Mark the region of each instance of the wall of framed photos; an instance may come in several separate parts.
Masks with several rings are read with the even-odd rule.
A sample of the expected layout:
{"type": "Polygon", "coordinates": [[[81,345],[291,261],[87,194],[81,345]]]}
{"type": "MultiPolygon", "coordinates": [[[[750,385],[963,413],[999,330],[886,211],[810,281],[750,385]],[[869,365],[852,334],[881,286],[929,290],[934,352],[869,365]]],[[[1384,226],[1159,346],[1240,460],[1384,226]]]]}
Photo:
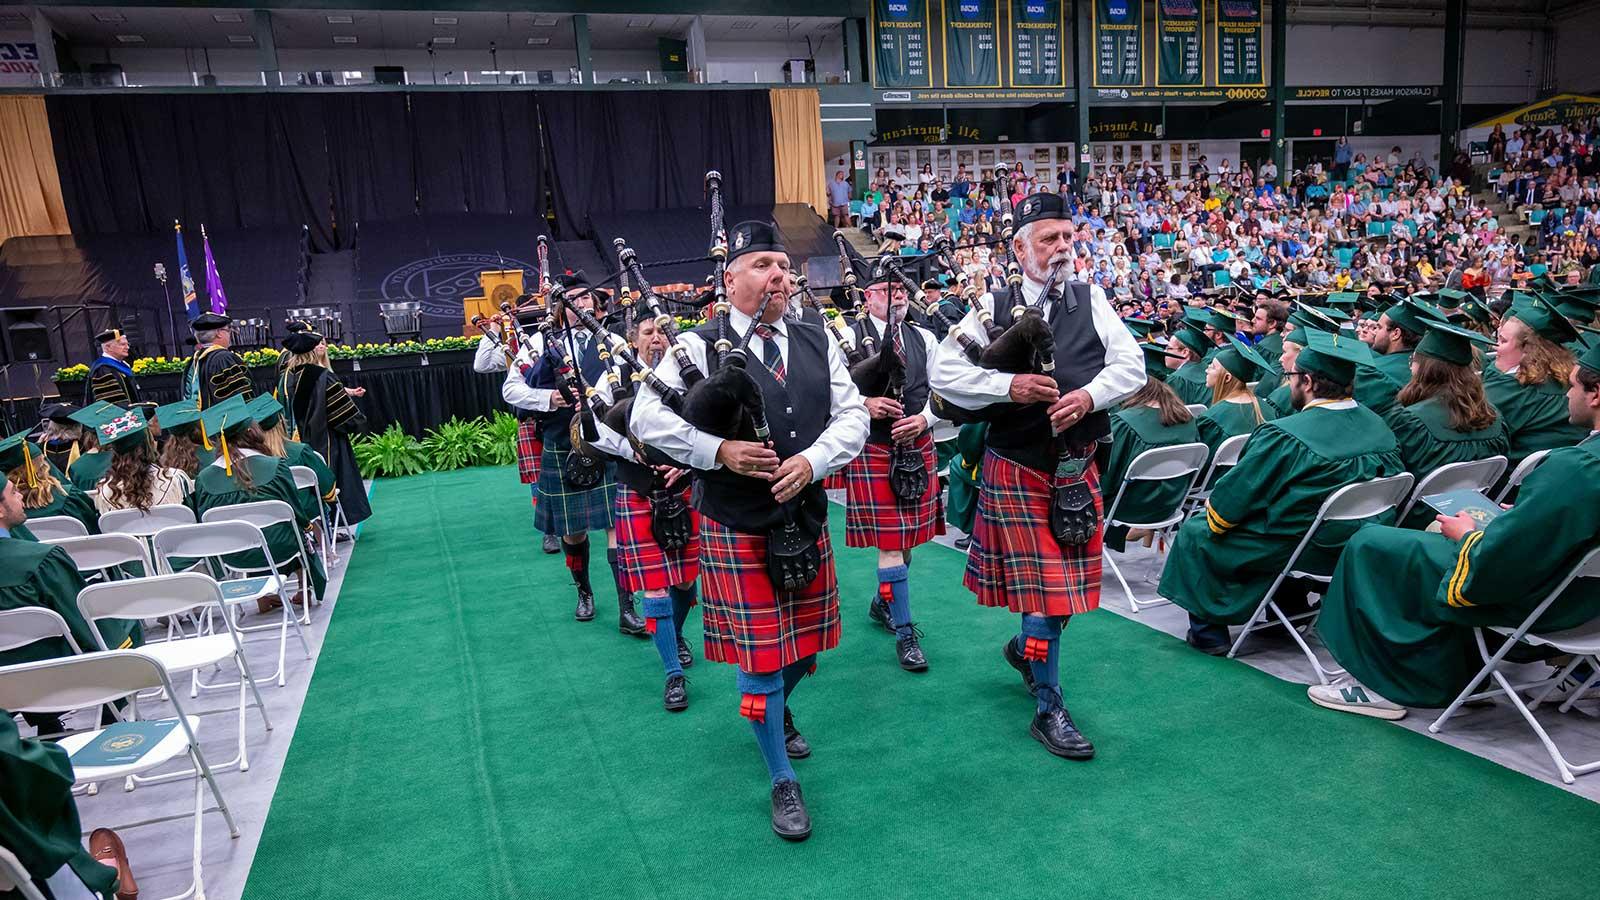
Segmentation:
{"type": "MultiPolygon", "coordinates": [[[[1025,174],[1052,176],[1063,166],[1075,167],[1074,146],[1071,142],[1056,143],[1026,143],[871,147],[868,151],[869,174],[875,175],[880,168],[893,177],[899,168],[913,180],[927,166],[948,185],[961,166],[974,178],[1000,161],[1025,174]]],[[[1203,154],[1214,173],[1225,157],[1236,170],[1242,142],[1209,140],[1200,141],[1150,140],[1144,141],[1094,142],[1090,146],[1092,172],[1102,177],[1112,166],[1131,166],[1148,161],[1169,176],[1187,176],[1190,168],[1203,154]]]]}

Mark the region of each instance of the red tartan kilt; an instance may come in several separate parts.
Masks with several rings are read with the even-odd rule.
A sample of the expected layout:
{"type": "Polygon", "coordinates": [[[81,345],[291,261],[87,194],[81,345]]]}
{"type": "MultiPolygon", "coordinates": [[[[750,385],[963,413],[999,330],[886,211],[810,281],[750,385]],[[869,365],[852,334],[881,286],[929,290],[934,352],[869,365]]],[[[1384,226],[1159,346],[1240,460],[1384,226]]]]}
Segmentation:
{"type": "Polygon", "coordinates": [[[823,486],[825,490],[841,490],[846,488],[846,478],[844,469],[839,469],[825,477],[823,481],[823,486]]]}
{"type": "Polygon", "coordinates": [[[924,432],[914,445],[924,458],[928,474],[927,487],[921,499],[913,502],[903,501],[895,496],[890,485],[890,446],[868,442],[861,453],[844,468],[846,496],[846,541],[848,547],[875,547],[881,550],[904,550],[914,548],[945,532],[934,445],[931,435],[924,432]]]}
{"type": "MultiPolygon", "coordinates": [[[[1007,607],[1015,612],[1073,616],[1099,607],[1104,523],[1086,545],[1064,548],[1054,539],[1049,527],[1049,507],[1053,477],[1010,461],[990,450],[985,453],[977,514],[964,580],[981,605],[1007,607]]],[[[1103,513],[1098,470],[1092,460],[1086,474],[1097,512],[1103,513]]]]}
{"type": "MultiPolygon", "coordinates": [[[[617,542],[619,569],[624,588],[628,591],[661,591],[675,585],[693,582],[699,577],[700,564],[699,515],[691,506],[689,510],[694,533],[686,547],[672,551],[663,550],[654,539],[651,521],[651,508],[648,498],[619,482],[615,503],[613,519],[617,542]]],[[[684,503],[689,503],[689,489],[683,491],[684,503]]]]}
{"type": "Polygon", "coordinates": [[[521,482],[525,484],[536,484],[539,479],[539,464],[543,449],[542,436],[534,418],[527,418],[518,423],[517,442],[518,469],[521,482]]]}
{"type": "Polygon", "coordinates": [[[771,673],[801,659],[837,646],[841,633],[837,581],[830,539],[825,530],[819,540],[822,564],[818,577],[802,591],[778,596],[765,569],[767,537],[734,531],[708,517],[700,518],[703,626],[706,659],[734,664],[750,673],[771,673]]]}

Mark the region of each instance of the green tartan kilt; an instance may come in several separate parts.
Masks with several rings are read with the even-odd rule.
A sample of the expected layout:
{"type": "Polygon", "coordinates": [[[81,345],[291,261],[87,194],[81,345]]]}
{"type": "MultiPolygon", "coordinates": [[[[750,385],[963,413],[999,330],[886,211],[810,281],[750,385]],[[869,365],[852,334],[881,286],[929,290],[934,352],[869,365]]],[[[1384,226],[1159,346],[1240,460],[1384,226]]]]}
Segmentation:
{"type": "Polygon", "coordinates": [[[569,450],[553,448],[548,442],[542,450],[537,486],[538,500],[535,506],[535,528],[543,533],[564,536],[612,528],[616,488],[614,464],[608,461],[605,468],[605,476],[599,486],[585,491],[575,491],[568,487],[563,478],[569,450]]]}

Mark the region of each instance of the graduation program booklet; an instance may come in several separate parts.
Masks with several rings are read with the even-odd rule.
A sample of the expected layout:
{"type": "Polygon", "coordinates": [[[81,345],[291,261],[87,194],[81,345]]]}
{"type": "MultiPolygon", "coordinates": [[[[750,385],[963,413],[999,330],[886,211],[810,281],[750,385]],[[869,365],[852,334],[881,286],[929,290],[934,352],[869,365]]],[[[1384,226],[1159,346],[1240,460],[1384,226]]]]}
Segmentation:
{"type": "Polygon", "coordinates": [[[1476,490],[1462,489],[1421,497],[1422,501],[1442,515],[1453,516],[1465,512],[1481,526],[1491,521],[1503,512],[1500,506],[1476,490]]]}
{"type": "Polygon", "coordinates": [[[70,761],[75,767],[84,768],[124,765],[135,762],[152,749],[174,728],[179,724],[177,719],[114,723],[103,731],[100,735],[70,756],[70,761]]]}

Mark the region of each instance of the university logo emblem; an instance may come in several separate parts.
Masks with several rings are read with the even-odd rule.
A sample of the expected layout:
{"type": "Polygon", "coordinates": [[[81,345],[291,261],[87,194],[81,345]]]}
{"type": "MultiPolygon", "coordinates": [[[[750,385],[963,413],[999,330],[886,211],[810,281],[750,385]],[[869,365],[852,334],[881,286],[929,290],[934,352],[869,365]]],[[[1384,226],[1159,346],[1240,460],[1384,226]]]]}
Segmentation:
{"type": "Polygon", "coordinates": [[[145,740],[143,736],[135,734],[125,734],[106,741],[101,745],[103,750],[112,753],[122,753],[140,746],[145,740]]]}
{"type": "MultiPolygon", "coordinates": [[[[463,310],[462,298],[480,290],[479,272],[520,269],[530,273],[538,270],[536,266],[523,260],[492,253],[456,253],[417,259],[388,273],[381,283],[381,301],[418,301],[422,315],[460,320],[463,310]]],[[[498,302],[499,293],[492,298],[498,302]]]]}

